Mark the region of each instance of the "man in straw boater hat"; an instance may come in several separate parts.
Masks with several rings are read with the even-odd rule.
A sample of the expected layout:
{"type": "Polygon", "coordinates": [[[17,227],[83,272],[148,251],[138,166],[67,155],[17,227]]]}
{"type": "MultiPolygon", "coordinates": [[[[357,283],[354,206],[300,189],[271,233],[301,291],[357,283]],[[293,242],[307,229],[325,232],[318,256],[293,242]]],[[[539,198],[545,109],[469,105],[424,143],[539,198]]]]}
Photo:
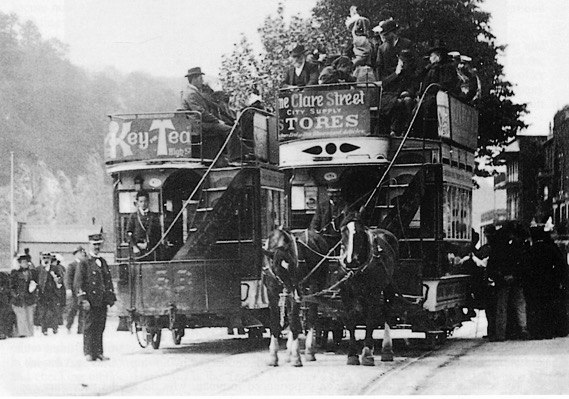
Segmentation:
{"type": "Polygon", "coordinates": [[[103,342],[102,338],[105,327],[107,314],[107,307],[113,305],[116,299],[112,282],[110,270],[106,261],[99,254],[101,245],[103,241],[102,233],[89,235],[90,249],[88,257],[80,262],[77,269],[74,281],[74,289],[77,295],[78,300],[85,312],[84,329],[83,333],[84,339],[84,354],[87,361],[102,360],[100,361],[110,360],[103,353],[103,342]]]}
{"type": "Polygon", "coordinates": [[[286,71],[284,80],[282,82],[281,87],[302,87],[306,86],[317,85],[318,83],[319,70],[317,65],[307,61],[307,56],[305,46],[301,44],[295,46],[290,53],[290,60],[292,65],[286,71]]]}
{"type": "MultiPolygon", "coordinates": [[[[232,130],[230,126],[214,115],[214,111],[212,103],[207,99],[203,92],[204,83],[203,76],[204,74],[199,66],[189,69],[185,76],[188,80],[188,84],[183,93],[182,100],[182,109],[187,110],[201,112],[203,142],[207,143],[203,149],[207,157],[213,158],[217,154],[223,143],[232,130]],[[207,144],[215,141],[215,145],[207,144]]],[[[233,162],[253,160],[254,156],[251,148],[241,143],[236,131],[234,131],[230,138],[226,148],[225,155],[220,158],[219,166],[227,166],[228,163],[233,162]]]]}

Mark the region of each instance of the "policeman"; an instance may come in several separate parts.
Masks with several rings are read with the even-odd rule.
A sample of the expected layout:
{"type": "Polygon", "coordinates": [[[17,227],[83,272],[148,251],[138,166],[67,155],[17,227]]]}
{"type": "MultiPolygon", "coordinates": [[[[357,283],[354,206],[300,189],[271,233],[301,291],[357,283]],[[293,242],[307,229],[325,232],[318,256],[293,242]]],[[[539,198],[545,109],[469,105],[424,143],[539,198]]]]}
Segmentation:
{"type": "Polygon", "coordinates": [[[101,245],[103,242],[102,234],[94,234],[89,236],[90,250],[88,257],[80,262],[77,269],[74,281],[74,289],[77,294],[78,301],[85,312],[84,329],[84,354],[87,361],[101,360],[102,361],[109,360],[109,358],[103,355],[103,345],[102,338],[105,327],[107,314],[107,306],[112,306],[116,300],[112,283],[110,270],[107,263],[99,254],[101,245]]]}

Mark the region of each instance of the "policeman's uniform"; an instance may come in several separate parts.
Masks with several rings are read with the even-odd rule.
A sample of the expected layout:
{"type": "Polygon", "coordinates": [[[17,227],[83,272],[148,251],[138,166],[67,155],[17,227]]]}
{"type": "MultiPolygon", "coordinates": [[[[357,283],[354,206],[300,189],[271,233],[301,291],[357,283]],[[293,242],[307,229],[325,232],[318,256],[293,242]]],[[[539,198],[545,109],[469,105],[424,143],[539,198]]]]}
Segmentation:
{"type": "MultiPolygon", "coordinates": [[[[84,324],[84,354],[88,361],[97,360],[106,360],[109,358],[104,357],[102,337],[105,328],[107,313],[107,306],[112,306],[116,300],[113,287],[110,270],[106,261],[101,257],[90,252],[87,258],[79,263],[74,280],[74,287],[79,303],[89,302],[90,308],[86,310],[84,324]]],[[[89,241],[94,244],[103,242],[101,233],[89,236],[89,241]]]]}

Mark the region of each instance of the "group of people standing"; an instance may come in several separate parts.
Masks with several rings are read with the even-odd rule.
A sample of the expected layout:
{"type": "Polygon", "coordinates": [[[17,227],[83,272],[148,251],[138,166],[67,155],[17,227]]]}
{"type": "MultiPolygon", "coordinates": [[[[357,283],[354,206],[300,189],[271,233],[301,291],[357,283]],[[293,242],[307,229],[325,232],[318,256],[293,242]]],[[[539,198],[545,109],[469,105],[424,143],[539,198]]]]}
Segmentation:
{"type": "Polygon", "coordinates": [[[88,361],[101,360],[109,360],[103,354],[102,335],[105,327],[107,307],[113,305],[116,300],[109,267],[104,258],[100,256],[100,249],[103,242],[102,234],[89,235],[90,249],[89,253],[80,245],[73,252],[75,260],[64,268],[59,257],[51,253],[41,253],[41,265],[35,267],[28,251],[17,256],[11,274],[0,274],[0,340],[9,337],[29,337],[34,335],[35,326],[41,327],[42,334],[47,335],[50,328],[55,335],[64,323],[64,313],[67,302],[66,326],[69,333],[77,315],[77,334],[83,334],[84,342],[84,353],[88,361]]]}
{"type": "Polygon", "coordinates": [[[530,226],[529,233],[518,222],[507,222],[498,229],[491,226],[486,232],[489,248],[489,256],[487,260],[487,270],[488,286],[486,302],[486,314],[488,321],[488,338],[493,341],[503,341],[510,338],[525,339],[548,339],[569,335],[569,323],[567,302],[569,285],[569,270],[565,256],[552,238],[551,233],[545,224],[530,226]]]}

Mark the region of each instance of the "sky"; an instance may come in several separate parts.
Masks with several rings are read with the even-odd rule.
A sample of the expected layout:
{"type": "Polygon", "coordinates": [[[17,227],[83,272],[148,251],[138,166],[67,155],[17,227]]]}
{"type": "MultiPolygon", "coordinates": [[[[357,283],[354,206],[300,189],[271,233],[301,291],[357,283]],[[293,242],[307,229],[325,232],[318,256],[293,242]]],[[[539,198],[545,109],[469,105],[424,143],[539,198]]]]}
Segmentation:
{"type": "MultiPolygon", "coordinates": [[[[275,14],[279,0],[1,0],[0,11],[17,13],[21,20],[31,20],[37,24],[45,38],[56,37],[70,46],[69,57],[73,63],[93,70],[110,65],[124,72],[142,71],[158,76],[183,77],[185,70],[199,65],[207,74],[216,75],[223,55],[231,53],[234,44],[244,33],[253,43],[259,43],[257,29],[268,14],[275,14]]],[[[530,114],[524,119],[530,126],[524,134],[549,134],[549,124],[557,110],[569,103],[569,69],[565,66],[569,58],[569,47],[563,43],[569,35],[569,24],[565,23],[569,12],[569,0],[485,0],[481,7],[492,14],[491,26],[499,44],[507,45],[505,56],[500,60],[505,67],[506,79],[513,83],[516,94],[515,101],[527,103],[530,114]]],[[[283,0],[287,14],[298,14],[307,17],[317,0],[283,0]]]]}
{"type": "MultiPolygon", "coordinates": [[[[32,20],[39,28],[44,38],[56,38],[69,45],[69,58],[75,64],[92,70],[112,66],[123,72],[142,71],[156,76],[179,77],[182,86],[186,70],[199,65],[207,74],[215,76],[220,68],[222,54],[231,54],[233,46],[243,33],[252,43],[259,43],[258,29],[268,14],[275,14],[279,0],[0,0],[0,11],[5,13],[14,12],[23,20],[32,20]]],[[[569,15],[569,0],[485,0],[480,8],[492,14],[490,25],[499,45],[508,45],[501,60],[507,80],[514,84],[515,102],[528,104],[529,115],[523,120],[531,126],[522,133],[546,135],[555,112],[569,103],[569,46],[564,43],[569,34],[569,24],[565,21],[569,15]]],[[[481,213],[494,203],[491,181],[481,181],[482,189],[475,192],[475,213],[481,213]]],[[[297,14],[307,18],[317,0],[282,0],[287,15],[297,14]]]]}

